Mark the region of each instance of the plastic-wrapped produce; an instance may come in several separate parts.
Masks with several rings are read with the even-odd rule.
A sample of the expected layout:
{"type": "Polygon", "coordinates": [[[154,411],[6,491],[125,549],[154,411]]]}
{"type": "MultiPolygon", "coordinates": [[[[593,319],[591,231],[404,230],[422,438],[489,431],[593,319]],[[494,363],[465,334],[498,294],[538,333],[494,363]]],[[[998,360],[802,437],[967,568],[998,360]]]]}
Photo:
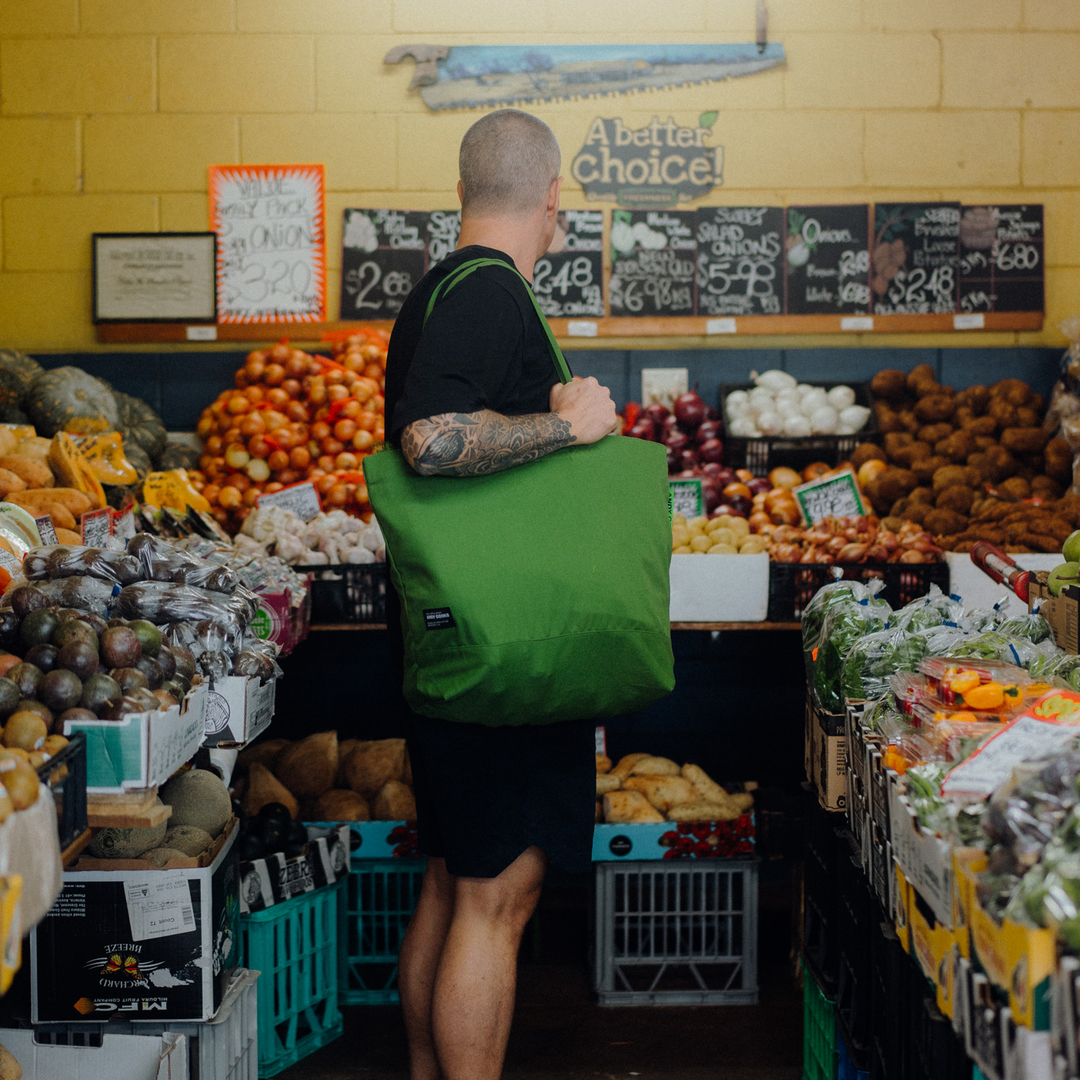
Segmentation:
{"type": "Polygon", "coordinates": [[[883,586],[882,581],[876,579],[868,584],[855,581],[841,580],[823,586],[811,599],[804,610],[802,618],[802,638],[804,657],[808,678],[812,675],[814,653],[822,642],[826,619],[835,606],[860,604],[873,610],[877,619],[883,624],[892,612],[890,606],[878,596],[883,586]]]}
{"type": "Polygon", "coordinates": [[[142,581],[126,586],[116,597],[114,609],[121,617],[129,619],[146,619],[158,625],[178,621],[197,622],[209,618],[223,629],[241,633],[246,624],[242,623],[238,611],[230,603],[231,598],[219,593],[170,582],[142,581]]]}
{"type": "Polygon", "coordinates": [[[89,576],[70,576],[60,578],[37,581],[33,585],[48,597],[49,605],[66,608],[73,608],[94,613],[107,618],[112,610],[114,591],[118,587],[112,582],[89,576]]]}
{"type": "Polygon", "coordinates": [[[964,613],[961,601],[956,597],[945,595],[938,586],[932,584],[926,596],[917,599],[892,613],[889,618],[889,628],[902,628],[913,632],[948,623],[957,623],[964,613]]]}
{"type": "Polygon", "coordinates": [[[867,635],[884,629],[890,610],[887,605],[876,604],[870,598],[858,601],[837,602],[830,607],[824,621],[812,665],[812,682],[814,698],[822,709],[835,713],[844,709],[843,664],[848,650],[860,639],[867,635]]]}
{"type": "Polygon", "coordinates": [[[231,594],[241,582],[234,571],[218,564],[208,563],[171,542],[143,533],[132,537],[128,544],[128,553],[136,557],[144,568],[143,577],[157,581],[188,585],[224,594],[231,594]]]}
{"type": "Polygon", "coordinates": [[[1038,644],[1048,640],[1052,640],[1053,634],[1052,628],[1048,622],[1042,615],[1034,613],[1003,617],[998,623],[996,629],[1000,632],[1009,636],[1023,638],[1034,644],[1038,644]]]}
{"type": "Polygon", "coordinates": [[[232,667],[232,674],[242,676],[259,678],[260,683],[264,684],[278,676],[280,669],[273,658],[260,651],[244,649],[234,657],[232,667]]]}
{"type": "Polygon", "coordinates": [[[128,554],[101,548],[72,545],[54,545],[33,549],[26,555],[23,565],[24,574],[28,580],[35,581],[76,576],[88,576],[118,584],[122,586],[140,580],[143,575],[139,560],[128,554]]]}

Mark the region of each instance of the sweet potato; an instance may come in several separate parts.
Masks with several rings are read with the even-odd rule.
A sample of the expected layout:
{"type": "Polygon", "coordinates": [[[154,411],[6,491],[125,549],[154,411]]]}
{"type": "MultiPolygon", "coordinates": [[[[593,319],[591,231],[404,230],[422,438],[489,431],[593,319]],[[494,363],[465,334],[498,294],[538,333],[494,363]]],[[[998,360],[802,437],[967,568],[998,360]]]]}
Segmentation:
{"type": "Polygon", "coordinates": [[[55,486],[55,479],[51,469],[44,462],[19,454],[11,454],[0,458],[0,467],[9,470],[24,480],[28,488],[35,489],[55,486]]]}
{"type": "Polygon", "coordinates": [[[7,469],[0,468],[0,497],[7,497],[10,493],[20,492],[26,489],[26,483],[21,477],[7,469]]]}

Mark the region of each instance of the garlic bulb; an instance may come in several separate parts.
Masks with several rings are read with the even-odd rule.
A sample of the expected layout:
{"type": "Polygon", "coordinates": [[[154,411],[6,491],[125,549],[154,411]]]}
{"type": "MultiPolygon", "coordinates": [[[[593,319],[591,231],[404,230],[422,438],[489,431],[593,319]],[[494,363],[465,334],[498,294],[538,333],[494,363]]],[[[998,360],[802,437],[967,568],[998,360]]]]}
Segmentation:
{"type": "Polygon", "coordinates": [[[766,388],[775,393],[782,390],[794,388],[797,384],[797,380],[786,372],[776,369],[772,369],[756,376],[752,376],[756,386],[766,388]]]}
{"type": "Polygon", "coordinates": [[[769,410],[764,410],[757,416],[757,426],[763,435],[769,436],[778,434],[782,431],[784,421],[779,413],[771,409],[769,410]]]}
{"type": "Polygon", "coordinates": [[[838,417],[840,426],[851,429],[848,433],[853,434],[859,431],[866,423],[870,415],[870,409],[863,406],[852,404],[841,410],[838,417]]]}
{"type": "Polygon", "coordinates": [[[853,405],[855,401],[855,392],[851,387],[844,385],[831,387],[827,393],[828,403],[839,412],[853,405]]]}

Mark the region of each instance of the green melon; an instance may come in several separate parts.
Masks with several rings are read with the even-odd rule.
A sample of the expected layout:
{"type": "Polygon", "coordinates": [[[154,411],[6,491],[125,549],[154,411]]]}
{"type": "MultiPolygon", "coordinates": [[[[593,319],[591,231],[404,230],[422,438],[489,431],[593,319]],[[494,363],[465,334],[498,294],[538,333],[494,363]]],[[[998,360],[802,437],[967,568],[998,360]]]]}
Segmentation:
{"type": "Polygon", "coordinates": [[[215,838],[220,834],[232,816],[232,805],[228,790],[217,773],[200,769],[192,769],[169,780],[160,790],[161,800],[173,808],[171,824],[175,826],[186,825],[195,826],[215,838]]]}
{"type": "Polygon", "coordinates": [[[51,437],[60,431],[91,433],[119,430],[120,410],[112,390],[105,382],[74,366],[64,366],[43,372],[35,378],[24,404],[40,436],[51,437]]]}
{"type": "Polygon", "coordinates": [[[89,854],[97,858],[110,859],[136,859],[162,844],[167,832],[167,821],[162,821],[157,825],[147,828],[103,828],[95,833],[87,849],[89,854]]]}
{"type": "Polygon", "coordinates": [[[119,409],[119,429],[123,437],[125,452],[133,442],[138,445],[152,461],[156,460],[165,449],[168,439],[165,425],[153,408],[143,400],[123,392],[114,390],[113,393],[119,409]]]}
{"type": "Polygon", "coordinates": [[[188,857],[184,852],[178,849],[163,846],[154,848],[145,854],[145,858],[156,868],[162,868],[168,863],[176,859],[184,859],[188,857]]]}
{"type": "Polygon", "coordinates": [[[189,825],[177,825],[173,824],[164,834],[163,839],[159,842],[162,847],[171,848],[178,850],[188,857],[196,857],[209,849],[213,843],[213,838],[205,830],[189,825]]]}

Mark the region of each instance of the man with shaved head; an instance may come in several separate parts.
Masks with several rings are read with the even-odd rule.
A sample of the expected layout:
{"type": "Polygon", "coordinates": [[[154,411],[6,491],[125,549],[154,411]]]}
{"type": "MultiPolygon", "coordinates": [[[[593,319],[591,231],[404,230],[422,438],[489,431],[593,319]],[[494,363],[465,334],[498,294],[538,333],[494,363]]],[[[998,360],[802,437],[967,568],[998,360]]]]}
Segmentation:
{"type": "MultiPolygon", "coordinates": [[[[420,898],[400,952],[399,983],[409,1042],[411,1080],[499,1080],[513,1013],[518,948],[549,862],[571,872],[589,871],[595,796],[594,723],[586,720],[523,725],[513,716],[491,716],[472,724],[414,715],[403,706],[417,803],[419,845],[428,860],[420,898]]],[[[461,230],[457,249],[427,274],[410,293],[394,326],[386,369],[387,436],[420,475],[445,477],[478,476],[513,468],[572,444],[595,443],[616,428],[617,416],[609,392],[591,377],[560,384],[540,318],[529,294],[534,264],[548,249],[556,228],[561,187],[559,146],[550,128],[534,116],[510,108],[483,116],[464,134],[459,155],[461,230]],[[474,270],[441,295],[425,321],[429,301],[439,284],[464,263],[478,257],[499,261],[474,270]]],[[[387,598],[391,641],[401,650],[400,607],[394,595],[387,598]]],[[[542,702],[545,681],[538,681],[534,692],[542,702]]],[[[572,589],[572,583],[552,581],[551,588],[572,589]]]]}

